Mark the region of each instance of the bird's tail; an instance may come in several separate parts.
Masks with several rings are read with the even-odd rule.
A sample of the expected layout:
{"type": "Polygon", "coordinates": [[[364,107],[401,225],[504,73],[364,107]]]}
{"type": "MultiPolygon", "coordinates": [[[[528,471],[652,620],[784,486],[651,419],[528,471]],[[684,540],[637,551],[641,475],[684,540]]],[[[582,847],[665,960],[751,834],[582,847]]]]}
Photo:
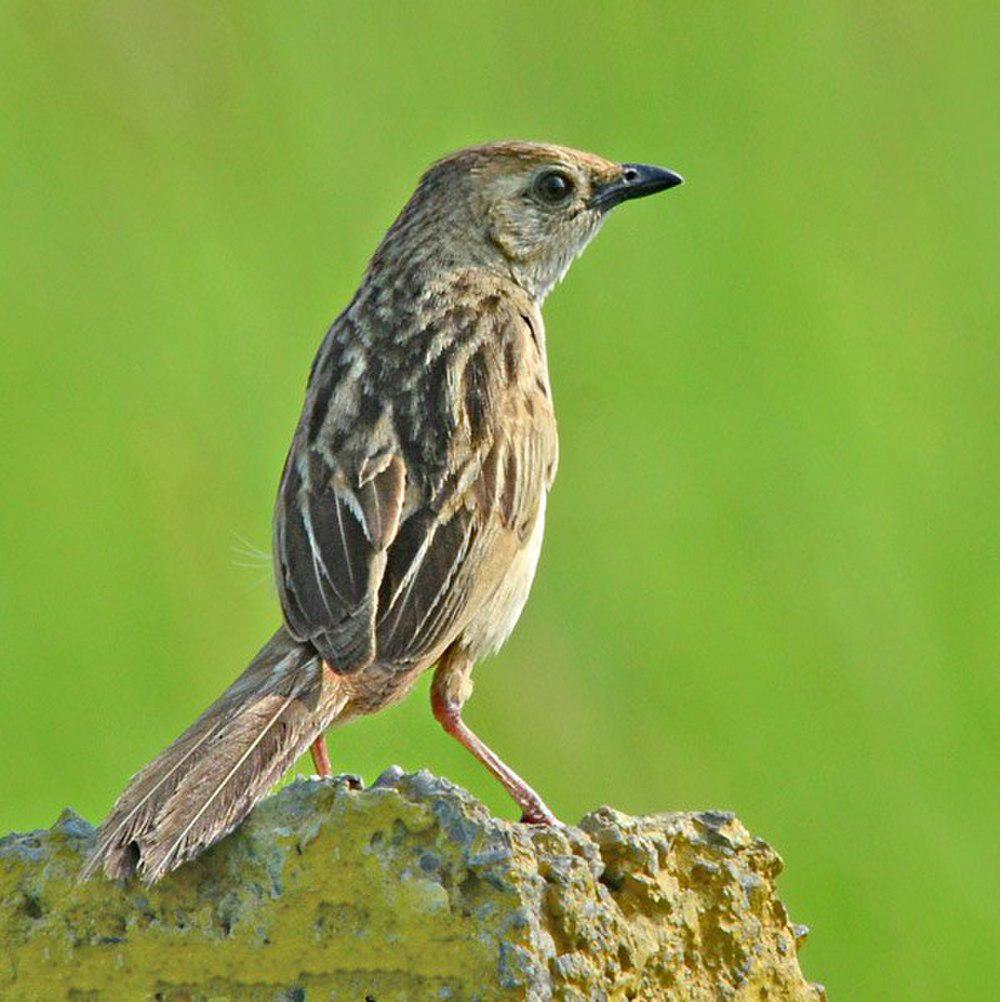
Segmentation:
{"type": "Polygon", "coordinates": [[[311,646],[297,642],[282,628],[267,643],[243,674],[176,740],[132,779],[99,830],[96,846],[82,873],[84,879],[101,867],[109,877],[123,877],[135,871],[149,884],[192,858],[233,829],[341,712],[348,699],[342,679],[325,666],[311,646]]]}

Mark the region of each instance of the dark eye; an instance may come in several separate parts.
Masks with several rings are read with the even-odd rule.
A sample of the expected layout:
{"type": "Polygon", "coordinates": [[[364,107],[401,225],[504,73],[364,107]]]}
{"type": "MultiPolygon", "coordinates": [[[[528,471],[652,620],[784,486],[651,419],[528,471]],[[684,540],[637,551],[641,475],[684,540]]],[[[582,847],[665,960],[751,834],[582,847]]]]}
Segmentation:
{"type": "Polygon", "coordinates": [[[550,170],[540,175],[535,182],[534,187],[537,197],[546,204],[555,205],[565,202],[572,195],[574,188],[574,183],[572,178],[562,171],[556,170],[550,170]]]}

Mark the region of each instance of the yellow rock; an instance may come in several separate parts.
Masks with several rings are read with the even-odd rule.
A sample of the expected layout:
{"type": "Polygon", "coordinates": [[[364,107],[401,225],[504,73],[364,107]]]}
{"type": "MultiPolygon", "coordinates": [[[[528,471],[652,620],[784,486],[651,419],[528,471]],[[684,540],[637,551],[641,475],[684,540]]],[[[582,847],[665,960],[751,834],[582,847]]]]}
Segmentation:
{"type": "Polygon", "coordinates": [[[92,826],[67,810],[52,829],[0,840],[0,999],[308,1000],[688,999],[820,1000],[823,989],[805,983],[796,958],[804,927],[791,926],[773,885],[782,865],[777,854],[727,813],[668,814],[634,819],[604,807],[565,830],[537,829],[497,820],[471,795],[428,773],[408,775],[393,767],[366,791],[351,790],[345,780],[298,780],[261,804],[237,832],[154,887],[97,878],[81,885],[76,878],[95,834],[92,826]]]}

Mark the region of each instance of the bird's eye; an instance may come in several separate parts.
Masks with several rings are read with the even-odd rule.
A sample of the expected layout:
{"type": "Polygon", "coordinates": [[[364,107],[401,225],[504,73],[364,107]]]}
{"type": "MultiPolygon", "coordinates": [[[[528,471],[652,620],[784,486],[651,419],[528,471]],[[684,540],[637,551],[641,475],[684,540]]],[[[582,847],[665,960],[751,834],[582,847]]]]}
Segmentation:
{"type": "Polygon", "coordinates": [[[566,202],[572,194],[574,189],[573,179],[563,171],[551,170],[540,175],[535,182],[534,187],[537,197],[543,202],[550,205],[556,205],[566,202]]]}

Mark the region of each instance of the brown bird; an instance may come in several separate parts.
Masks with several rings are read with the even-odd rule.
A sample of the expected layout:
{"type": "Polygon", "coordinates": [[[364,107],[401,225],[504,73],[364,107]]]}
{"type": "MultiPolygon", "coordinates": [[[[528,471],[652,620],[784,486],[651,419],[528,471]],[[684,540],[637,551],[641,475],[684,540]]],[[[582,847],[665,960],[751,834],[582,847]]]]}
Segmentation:
{"type": "Polygon", "coordinates": [[[528,596],[542,545],[545,501],[557,467],[557,441],[540,306],[616,204],[681,184],[680,176],[661,167],[618,163],[560,146],[506,141],[460,151],[431,166],[375,253],[352,301],[331,326],[312,365],[302,414],[285,463],[274,516],[274,559],[284,623],[241,676],[168,748],[134,777],[104,822],[84,876],[102,868],[112,878],[135,872],[151,883],[204,850],[237,825],[310,745],[319,774],[331,774],[323,733],[328,728],[400,701],[424,670],[437,665],[430,694],[434,716],[505,786],[529,824],[557,823],[542,799],[462,722],[461,709],[472,691],[471,672],[477,660],[498,650],[513,629],[528,596]]]}

